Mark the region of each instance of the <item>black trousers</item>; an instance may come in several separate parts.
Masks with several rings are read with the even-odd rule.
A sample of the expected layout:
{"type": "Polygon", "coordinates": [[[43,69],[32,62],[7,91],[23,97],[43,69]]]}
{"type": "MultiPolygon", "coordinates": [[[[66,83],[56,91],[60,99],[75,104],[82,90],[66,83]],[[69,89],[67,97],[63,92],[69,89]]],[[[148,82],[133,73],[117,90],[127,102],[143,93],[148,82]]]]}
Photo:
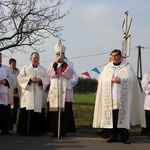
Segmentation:
{"type": "Polygon", "coordinates": [[[8,131],[13,129],[13,125],[11,115],[11,109],[10,104],[8,105],[0,105],[0,130],[3,132],[8,132],[8,131]]]}
{"type": "MultiPolygon", "coordinates": [[[[76,132],[76,129],[75,124],[73,111],[72,107],[72,103],[68,102],[65,102],[65,111],[63,112],[61,112],[60,121],[60,136],[65,136],[65,133],[71,133],[76,132]]],[[[49,111],[49,102],[47,106],[48,110],[47,111],[47,131],[52,132],[53,134],[53,136],[58,136],[58,115],[59,115],[58,111],[49,111]]]]}
{"type": "Polygon", "coordinates": [[[41,135],[46,133],[46,121],[45,110],[46,109],[42,108],[42,112],[41,113],[35,112],[32,110],[26,110],[26,108],[21,108],[19,114],[18,124],[17,129],[17,134],[24,135],[33,135],[33,134],[37,135],[41,135]]]}
{"type": "Polygon", "coordinates": [[[146,124],[146,128],[142,128],[141,135],[149,135],[150,137],[150,110],[145,110],[145,114],[146,124]]]}
{"type": "Polygon", "coordinates": [[[129,130],[125,128],[117,128],[118,118],[118,114],[119,110],[117,109],[118,110],[113,110],[113,128],[109,130],[109,137],[115,139],[116,139],[119,134],[120,134],[121,140],[122,142],[126,142],[129,138],[129,130]]]}
{"type": "Polygon", "coordinates": [[[12,110],[12,115],[13,123],[16,124],[17,122],[18,113],[19,107],[19,97],[14,97],[13,101],[14,105],[14,106],[12,110]]]}

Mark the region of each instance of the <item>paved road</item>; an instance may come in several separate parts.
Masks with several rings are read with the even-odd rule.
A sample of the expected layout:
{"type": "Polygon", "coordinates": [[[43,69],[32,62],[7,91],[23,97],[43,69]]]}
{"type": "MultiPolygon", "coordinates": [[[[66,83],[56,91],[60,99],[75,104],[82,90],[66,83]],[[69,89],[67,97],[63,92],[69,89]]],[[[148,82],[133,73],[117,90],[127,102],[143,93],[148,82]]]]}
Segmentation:
{"type": "Polygon", "coordinates": [[[39,137],[35,137],[25,136],[27,137],[17,135],[14,133],[11,135],[0,135],[0,150],[116,150],[121,148],[121,150],[132,150],[132,149],[136,150],[140,150],[144,149],[145,150],[149,150],[150,148],[150,138],[146,137],[131,137],[131,140],[132,144],[128,145],[124,144],[120,142],[114,143],[107,143],[106,140],[98,136],[90,137],[91,136],[86,137],[86,135],[78,137],[79,136],[73,135],[68,135],[64,138],[56,139],[58,138],[52,138],[50,134],[51,133],[49,133],[44,136],[39,137]]]}

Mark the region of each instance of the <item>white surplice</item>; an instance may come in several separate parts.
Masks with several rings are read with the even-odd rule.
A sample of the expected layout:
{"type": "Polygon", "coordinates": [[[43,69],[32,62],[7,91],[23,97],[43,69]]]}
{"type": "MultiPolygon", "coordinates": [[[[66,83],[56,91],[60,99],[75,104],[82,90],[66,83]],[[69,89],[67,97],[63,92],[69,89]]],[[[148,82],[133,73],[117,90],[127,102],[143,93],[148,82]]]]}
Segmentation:
{"type": "Polygon", "coordinates": [[[143,97],[144,109],[146,110],[150,110],[150,72],[148,72],[145,74],[144,75],[142,79],[141,84],[143,91],[142,95],[143,97]]]}
{"type": "MultiPolygon", "coordinates": [[[[4,85],[5,84],[0,84],[0,104],[7,105],[11,103],[10,93],[10,89],[9,87],[4,85]]],[[[1,80],[5,79],[8,81],[10,88],[13,84],[14,79],[12,74],[8,66],[2,65],[1,64],[0,71],[0,78],[1,80]]]]}
{"type": "Polygon", "coordinates": [[[47,101],[49,102],[50,107],[50,111],[58,111],[60,107],[62,111],[64,111],[65,105],[66,89],[69,85],[68,86],[67,81],[71,79],[74,73],[74,70],[73,69],[68,63],[66,64],[67,66],[63,72],[59,71],[61,70],[61,64],[58,64],[57,69],[58,70],[57,74],[53,67],[53,63],[51,63],[49,68],[47,69],[47,73],[51,79],[51,83],[50,88],[48,95],[47,101]]]}
{"type": "Polygon", "coordinates": [[[26,108],[26,110],[34,110],[34,112],[41,112],[42,108],[45,108],[46,101],[45,94],[45,90],[48,85],[50,81],[50,80],[46,73],[46,69],[40,65],[39,64],[37,68],[35,68],[31,65],[33,64],[31,64],[23,66],[17,78],[19,83],[21,87],[21,100],[20,107],[22,108],[26,108]],[[32,77],[34,76],[41,79],[42,81],[42,85],[39,86],[38,83],[35,83],[31,82],[31,84],[28,84],[30,80],[31,76],[32,77]]]}

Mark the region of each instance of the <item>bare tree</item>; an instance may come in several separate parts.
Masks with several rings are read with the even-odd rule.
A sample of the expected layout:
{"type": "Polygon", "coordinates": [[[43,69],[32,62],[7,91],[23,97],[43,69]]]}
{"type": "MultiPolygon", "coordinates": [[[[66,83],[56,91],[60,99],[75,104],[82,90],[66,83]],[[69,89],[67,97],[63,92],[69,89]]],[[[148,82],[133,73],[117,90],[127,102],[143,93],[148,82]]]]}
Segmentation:
{"type": "Polygon", "coordinates": [[[64,27],[64,26],[60,24],[59,20],[66,16],[69,12],[67,9],[63,14],[60,10],[65,2],[65,0],[1,0],[0,3],[0,51],[9,50],[12,52],[18,50],[23,49],[25,45],[26,46],[30,46],[33,49],[37,51],[37,46],[42,44],[46,39],[51,37],[52,36],[61,39],[61,36],[60,31],[62,31],[64,27]]]}

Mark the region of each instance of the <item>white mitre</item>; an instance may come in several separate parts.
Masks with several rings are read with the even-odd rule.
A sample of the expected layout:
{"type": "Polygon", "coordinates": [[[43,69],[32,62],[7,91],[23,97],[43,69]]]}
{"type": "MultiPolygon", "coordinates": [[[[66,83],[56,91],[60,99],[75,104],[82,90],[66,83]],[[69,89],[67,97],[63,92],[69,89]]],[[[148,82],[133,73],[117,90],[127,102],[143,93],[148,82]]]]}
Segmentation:
{"type": "Polygon", "coordinates": [[[65,54],[66,48],[64,45],[63,46],[60,40],[59,40],[54,47],[54,50],[56,54],[61,53],[61,54],[65,54]]]}

